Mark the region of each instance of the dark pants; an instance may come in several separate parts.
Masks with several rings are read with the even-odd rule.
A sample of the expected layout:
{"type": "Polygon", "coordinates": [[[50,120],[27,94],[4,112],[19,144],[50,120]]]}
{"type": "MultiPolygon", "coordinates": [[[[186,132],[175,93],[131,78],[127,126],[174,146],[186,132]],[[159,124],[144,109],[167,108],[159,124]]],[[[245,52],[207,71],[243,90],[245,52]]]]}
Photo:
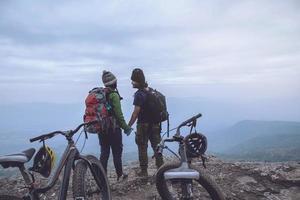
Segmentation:
{"type": "Polygon", "coordinates": [[[99,143],[101,148],[100,159],[101,162],[106,172],[107,170],[107,165],[110,153],[110,148],[111,148],[113,156],[113,160],[117,175],[120,176],[123,174],[122,163],[122,153],[123,149],[122,138],[122,133],[120,128],[117,128],[112,131],[111,130],[108,134],[98,135],[99,139],[99,143]]]}

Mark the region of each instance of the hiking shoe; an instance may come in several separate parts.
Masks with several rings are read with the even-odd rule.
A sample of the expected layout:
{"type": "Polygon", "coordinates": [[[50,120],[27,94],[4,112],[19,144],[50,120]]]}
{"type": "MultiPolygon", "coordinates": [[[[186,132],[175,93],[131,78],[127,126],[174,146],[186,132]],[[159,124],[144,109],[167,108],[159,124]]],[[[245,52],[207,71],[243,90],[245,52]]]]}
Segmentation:
{"type": "Polygon", "coordinates": [[[143,177],[148,177],[148,171],[144,169],[143,169],[138,172],[137,173],[138,176],[143,177]]]}
{"type": "Polygon", "coordinates": [[[119,179],[122,178],[122,180],[124,180],[128,178],[128,174],[124,173],[122,175],[117,177],[117,181],[121,180],[119,179]]]}

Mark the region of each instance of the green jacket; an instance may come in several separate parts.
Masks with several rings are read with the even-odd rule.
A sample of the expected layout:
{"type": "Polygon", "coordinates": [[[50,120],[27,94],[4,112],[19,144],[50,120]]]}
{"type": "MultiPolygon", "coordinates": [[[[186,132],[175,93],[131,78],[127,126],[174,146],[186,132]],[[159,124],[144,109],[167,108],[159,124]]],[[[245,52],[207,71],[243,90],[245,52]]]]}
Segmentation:
{"type": "Polygon", "coordinates": [[[128,131],[130,128],[125,121],[122,111],[121,107],[120,96],[117,92],[113,91],[114,92],[110,92],[108,97],[109,99],[109,101],[112,107],[114,116],[115,116],[119,126],[125,131],[128,131]]]}

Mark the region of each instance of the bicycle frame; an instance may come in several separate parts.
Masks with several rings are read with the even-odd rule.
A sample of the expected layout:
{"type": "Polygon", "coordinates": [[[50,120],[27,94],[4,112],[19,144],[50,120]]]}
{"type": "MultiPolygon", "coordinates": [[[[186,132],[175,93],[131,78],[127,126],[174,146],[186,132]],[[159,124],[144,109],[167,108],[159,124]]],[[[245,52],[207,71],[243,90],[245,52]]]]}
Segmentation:
{"type": "MultiPolygon", "coordinates": [[[[201,114],[199,114],[182,123],[177,127],[177,131],[175,135],[174,135],[172,139],[168,139],[162,140],[162,141],[158,148],[158,153],[162,153],[163,149],[167,147],[163,144],[166,142],[178,142],[179,144],[179,157],[180,163],[178,167],[170,169],[164,172],[163,175],[165,180],[171,180],[171,182],[176,181],[180,181],[181,183],[181,189],[182,195],[184,199],[189,199],[194,196],[193,195],[193,187],[192,180],[198,180],[200,177],[200,173],[196,170],[192,169],[189,165],[190,163],[187,157],[186,149],[186,145],[184,141],[184,139],[180,134],[180,128],[187,125],[192,127],[191,128],[190,133],[192,130],[194,126],[195,128],[197,118],[201,117],[201,114]]],[[[176,155],[175,153],[171,151],[173,153],[176,155]]]]}
{"type": "Polygon", "coordinates": [[[204,154],[207,146],[207,142],[204,135],[203,140],[199,137],[203,134],[197,134],[197,131],[195,129],[195,133],[191,133],[196,126],[196,122],[197,118],[201,117],[201,113],[181,123],[177,128],[177,133],[171,138],[163,139],[158,146],[156,154],[157,153],[161,155],[163,153],[163,149],[168,149],[172,153],[178,158],[180,162],[174,163],[166,163],[160,168],[158,170],[156,174],[156,186],[160,196],[164,199],[195,199],[193,198],[200,199],[200,194],[202,197],[203,189],[213,199],[217,199],[221,200],[225,199],[223,194],[210,177],[205,175],[205,171],[203,171],[196,166],[193,165],[191,159],[200,156],[202,160],[204,169],[205,167],[205,159],[204,154]],[[179,156],[165,145],[165,142],[178,142],[179,146],[179,156]],[[183,137],[180,133],[180,127],[187,126],[191,127],[190,131],[190,135],[183,137]]]}
{"type": "Polygon", "coordinates": [[[181,141],[179,143],[179,149],[180,163],[179,167],[173,169],[167,170],[164,174],[164,176],[166,180],[173,179],[198,179],[200,175],[199,172],[189,167],[188,161],[185,148],[185,144],[181,141]]]}
{"type": "Polygon", "coordinates": [[[175,141],[179,143],[179,149],[180,163],[179,167],[172,169],[168,170],[164,173],[164,177],[166,180],[171,179],[199,179],[200,174],[199,173],[199,172],[195,170],[190,168],[189,165],[186,152],[186,148],[183,137],[180,134],[180,128],[187,125],[187,124],[191,123],[191,130],[192,132],[192,128],[196,126],[196,122],[197,118],[201,117],[201,114],[198,114],[182,123],[177,127],[177,131],[175,135],[174,134],[173,139],[166,139],[162,141],[162,145],[164,148],[164,143],[167,142],[173,142],[175,141]]]}
{"type": "Polygon", "coordinates": [[[62,184],[61,184],[59,192],[58,200],[65,200],[67,195],[67,191],[69,183],[69,178],[71,174],[71,170],[70,170],[73,166],[75,161],[81,159],[85,161],[88,165],[92,172],[94,173],[92,169],[91,165],[87,158],[84,157],[86,156],[81,156],[72,139],[70,139],[69,141],[68,139],[68,144],[61,158],[54,174],[49,181],[45,187],[37,188],[36,189],[35,181],[33,175],[28,171],[30,170],[25,169],[24,165],[20,168],[19,168],[27,186],[29,190],[29,191],[23,198],[23,199],[28,200],[40,200],[39,195],[44,193],[51,189],[56,183],[64,167],[65,167],[64,172],[62,184]]]}

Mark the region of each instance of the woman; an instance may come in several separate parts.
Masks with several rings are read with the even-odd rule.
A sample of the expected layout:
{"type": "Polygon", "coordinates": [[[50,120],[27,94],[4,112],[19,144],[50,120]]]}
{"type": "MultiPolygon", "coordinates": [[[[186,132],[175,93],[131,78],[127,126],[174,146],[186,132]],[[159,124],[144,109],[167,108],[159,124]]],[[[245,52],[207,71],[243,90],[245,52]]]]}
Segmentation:
{"type": "Polygon", "coordinates": [[[120,100],[122,99],[119,94],[117,88],[117,80],[115,76],[111,72],[107,71],[103,71],[102,80],[107,92],[107,99],[112,111],[111,113],[116,123],[110,129],[108,134],[98,134],[99,138],[99,142],[101,149],[100,160],[105,170],[107,171],[107,165],[111,148],[112,150],[113,160],[117,175],[117,179],[118,181],[122,176],[123,180],[129,176],[123,172],[122,165],[122,156],[123,148],[122,139],[122,135],[121,128],[127,136],[134,130],[126,124],[122,111],[121,106],[120,100]]]}

